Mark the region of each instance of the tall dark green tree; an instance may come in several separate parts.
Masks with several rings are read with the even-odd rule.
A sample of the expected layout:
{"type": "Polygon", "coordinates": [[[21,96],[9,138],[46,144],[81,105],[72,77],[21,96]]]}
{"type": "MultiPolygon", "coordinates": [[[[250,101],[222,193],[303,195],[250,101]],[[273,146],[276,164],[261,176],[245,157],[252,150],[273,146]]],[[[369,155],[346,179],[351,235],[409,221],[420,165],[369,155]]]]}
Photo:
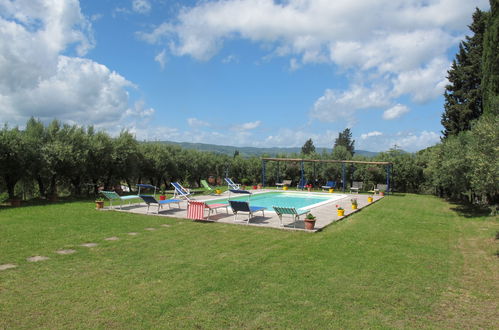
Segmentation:
{"type": "Polygon", "coordinates": [[[490,0],[491,9],[484,35],[483,54],[483,72],[482,87],[483,93],[484,113],[489,113],[495,116],[499,116],[499,0],[490,0]]]}
{"type": "Polygon", "coordinates": [[[483,39],[488,13],[480,11],[477,7],[473,15],[473,22],[469,27],[473,36],[466,36],[459,46],[459,51],[454,60],[448,74],[449,83],[446,87],[445,96],[444,112],[442,116],[441,122],[444,128],[444,138],[471,129],[471,121],[480,117],[483,112],[482,92],[481,88],[482,72],[483,39]]]}
{"type": "Polygon", "coordinates": [[[338,137],[335,141],[335,143],[333,149],[337,147],[338,146],[344,146],[349,153],[350,153],[352,157],[354,154],[354,146],[355,140],[352,139],[352,134],[349,128],[346,128],[345,130],[339,133],[338,137]]]}
{"type": "Polygon", "coordinates": [[[302,147],[302,154],[308,155],[314,153],[315,151],[315,147],[311,138],[309,139],[308,139],[302,147]]]}

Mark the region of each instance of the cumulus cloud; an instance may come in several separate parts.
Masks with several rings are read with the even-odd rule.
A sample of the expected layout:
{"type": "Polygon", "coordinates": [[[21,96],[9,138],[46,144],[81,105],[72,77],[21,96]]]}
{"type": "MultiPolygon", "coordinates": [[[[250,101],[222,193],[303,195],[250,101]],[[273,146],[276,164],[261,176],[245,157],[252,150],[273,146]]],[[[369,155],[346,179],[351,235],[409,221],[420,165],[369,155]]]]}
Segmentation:
{"type": "Polygon", "coordinates": [[[420,103],[423,103],[436,97],[443,94],[445,87],[448,83],[446,76],[449,66],[449,62],[445,59],[440,57],[432,60],[426,65],[409,71],[402,72],[393,80],[394,90],[394,97],[406,94],[411,95],[413,101],[420,103]]]}
{"type": "Polygon", "coordinates": [[[407,133],[404,132],[400,133],[398,137],[394,139],[394,143],[393,144],[398,146],[404,150],[411,151],[415,151],[423,149],[430,146],[434,145],[440,141],[440,135],[435,132],[423,131],[421,133],[417,134],[411,132],[407,133]]]}
{"type": "Polygon", "coordinates": [[[243,124],[234,125],[232,128],[232,130],[237,131],[245,131],[252,130],[260,126],[261,125],[261,121],[258,120],[258,121],[243,123],[243,124]]]}
{"type": "Polygon", "coordinates": [[[366,139],[370,137],[380,136],[384,134],[383,133],[378,131],[374,131],[372,132],[366,133],[361,135],[361,139],[365,140],[366,139]]]}
{"type": "Polygon", "coordinates": [[[301,128],[294,129],[290,128],[281,128],[271,135],[267,136],[259,146],[264,147],[268,146],[287,147],[301,147],[308,139],[312,139],[316,147],[332,147],[334,141],[338,136],[338,132],[328,130],[318,133],[311,130],[304,130],[301,128]]]}
{"type": "Polygon", "coordinates": [[[347,57],[335,53],[345,46],[358,58],[368,59],[367,66],[377,65],[389,59],[393,66],[407,69],[422,60],[443,53],[442,49],[452,44],[455,37],[450,31],[465,29],[469,16],[475,6],[487,6],[487,0],[468,1],[457,6],[452,0],[427,1],[373,0],[358,2],[340,1],[292,0],[279,3],[272,0],[227,0],[223,1],[202,2],[191,8],[185,7],[179,12],[177,23],[165,22],[152,31],[142,33],[151,36],[150,40],[158,41],[163,37],[170,38],[172,51],[180,55],[189,55],[202,60],[208,59],[216,53],[227,39],[242,38],[258,42],[273,42],[281,55],[292,53],[301,55],[304,62],[322,61],[328,58],[337,59],[340,64],[347,57]],[[415,56],[403,57],[408,54],[415,56]]]}
{"type": "Polygon", "coordinates": [[[316,101],[311,110],[311,116],[320,120],[330,122],[347,121],[351,127],[354,122],[354,115],[357,110],[371,108],[380,108],[390,105],[390,101],[387,88],[383,86],[374,86],[370,88],[359,85],[353,85],[349,90],[343,91],[338,91],[327,89],[324,94],[316,101]]]}
{"type": "Polygon", "coordinates": [[[151,5],[149,1],[147,0],[133,0],[132,5],[132,7],[133,11],[134,11],[141,14],[145,14],[149,13],[151,9],[151,5]]]}
{"type": "Polygon", "coordinates": [[[409,111],[409,109],[406,105],[398,104],[384,111],[383,115],[383,119],[388,120],[390,120],[398,118],[409,111]]]}
{"type": "Polygon", "coordinates": [[[395,146],[409,152],[415,152],[433,145],[440,141],[440,136],[438,133],[429,131],[413,132],[402,131],[390,134],[377,132],[366,133],[361,135],[361,139],[356,140],[356,148],[360,149],[380,152],[381,151],[385,151],[395,146]]]}
{"type": "Polygon", "coordinates": [[[108,125],[116,128],[116,122],[135,114],[140,117],[150,115],[153,109],[146,109],[141,105],[130,106],[128,89],[136,87],[130,81],[103,65],[82,57],[63,55],[73,53],[82,56],[94,45],[90,21],[82,15],[78,0],[54,0],[49,2],[43,1],[0,1],[0,68],[0,105],[3,121],[20,124],[24,123],[29,117],[34,116],[44,120],[56,118],[70,123],[108,125]]]}
{"type": "MultiPolygon", "coordinates": [[[[202,1],[191,7],[184,7],[178,14],[175,20],[170,20],[149,31],[142,31],[137,34],[147,42],[168,46],[170,53],[179,56],[189,56],[202,61],[207,61],[217,54],[227,40],[241,39],[262,45],[270,54],[264,58],[289,56],[289,70],[293,71],[309,63],[328,63],[338,67],[346,72],[351,69],[356,70],[363,85],[383,85],[386,89],[382,107],[392,106],[398,97],[407,95],[415,102],[424,103],[441,95],[446,82],[446,71],[451,63],[446,53],[460,41],[475,7],[488,8],[488,0],[463,1],[458,5],[452,0],[389,0],[341,1],[293,0],[284,1],[262,0],[220,0],[216,1],[202,1]]],[[[358,105],[354,100],[348,101],[349,94],[354,93],[359,88],[355,86],[349,91],[337,91],[329,90],[315,103],[311,114],[316,119],[318,114],[328,120],[352,118],[352,112],[362,108],[375,108],[380,106],[378,102],[366,107],[358,105]],[[354,103],[352,108],[347,107],[349,102],[354,103]]]]}

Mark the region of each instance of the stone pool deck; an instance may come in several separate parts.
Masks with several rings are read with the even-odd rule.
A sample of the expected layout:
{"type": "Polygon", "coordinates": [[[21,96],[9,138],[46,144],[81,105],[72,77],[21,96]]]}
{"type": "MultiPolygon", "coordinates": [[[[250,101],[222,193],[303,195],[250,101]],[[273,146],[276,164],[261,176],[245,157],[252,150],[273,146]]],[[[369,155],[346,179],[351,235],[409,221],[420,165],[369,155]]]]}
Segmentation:
{"type": "MultiPolygon", "coordinates": [[[[374,203],[384,197],[379,195],[374,195],[372,203],[368,203],[367,198],[373,195],[335,193],[331,194],[314,191],[309,194],[346,195],[344,198],[319,206],[310,209],[311,213],[317,218],[314,231],[305,230],[303,220],[305,216],[300,216],[300,221],[294,222],[291,216],[283,215],[283,221],[284,227],[281,226],[279,218],[272,210],[265,210],[264,217],[261,212],[256,213],[251,219],[249,225],[251,226],[268,227],[289,230],[300,230],[310,232],[319,231],[332,223],[360,210],[365,207],[374,203]],[[342,206],[345,210],[345,215],[339,218],[336,211],[336,205],[342,206]],[[351,210],[351,198],[357,198],[358,204],[358,210],[351,210]]],[[[179,218],[187,218],[187,201],[182,201],[179,209],[176,204],[171,206],[165,205],[156,215],[157,205],[151,205],[148,215],[153,216],[157,216],[179,218]]],[[[227,215],[225,208],[218,209],[218,213],[212,213],[209,220],[216,222],[244,225],[248,225],[247,220],[247,214],[243,213],[238,215],[236,221],[234,221],[234,216],[229,206],[227,215]]],[[[119,206],[113,206],[112,210],[141,214],[146,214],[147,206],[143,203],[140,204],[124,205],[120,211],[119,206]]],[[[206,201],[228,197],[228,194],[223,194],[219,196],[203,195],[198,195],[194,196],[194,200],[199,201],[206,201]]],[[[267,189],[263,189],[253,193],[275,192],[277,190],[267,189]]],[[[111,207],[106,207],[102,210],[111,210],[111,207]]],[[[209,212],[206,210],[205,215],[209,212]]],[[[307,195],[307,192],[302,193],[307,195]]]]}

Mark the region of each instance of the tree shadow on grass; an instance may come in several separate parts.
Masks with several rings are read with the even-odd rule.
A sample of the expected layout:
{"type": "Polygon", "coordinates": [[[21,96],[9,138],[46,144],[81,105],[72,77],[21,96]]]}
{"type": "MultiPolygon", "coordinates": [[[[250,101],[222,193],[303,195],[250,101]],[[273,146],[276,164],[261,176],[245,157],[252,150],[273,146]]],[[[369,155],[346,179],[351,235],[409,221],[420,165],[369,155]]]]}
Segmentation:
{"type": "Polygon", "coordinates": [[[78,202],[85,202],[94,203],[95,198],[87,197],[59,197],[57,201],[50,201],[46,199],[36,198],[37,199],[32,199],[25,201],[24,200],[21,202],[21,206],[11,206],[9,202],[7,201],[0,203],[0,210],[4,210],[11,209],[21,208],[33,206],[58,205],[71,203],[78,202]]]}
{"type": "Polygon", "coordinates": [[[474,218],[490,216],[491,212],[490,208],[483,206],[479,206],[472,204],[466,203],[450,202],[453,206],[452,205],[451,210],[457,213],[457,214],[466,218],[474,218]]]}

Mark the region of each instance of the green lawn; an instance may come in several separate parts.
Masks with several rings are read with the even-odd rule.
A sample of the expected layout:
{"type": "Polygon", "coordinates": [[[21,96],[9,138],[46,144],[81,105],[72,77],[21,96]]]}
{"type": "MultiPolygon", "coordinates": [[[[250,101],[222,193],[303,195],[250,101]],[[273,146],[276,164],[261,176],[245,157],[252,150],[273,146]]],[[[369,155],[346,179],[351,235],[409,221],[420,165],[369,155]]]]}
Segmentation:
{"type": "Polygon", "coordinates": [[[287,328],[446,327],[494,328],[498,323],[498,240],[494,239],[499,227],[497,218],[474,216],[459,211],[457,206],[429,196],[400,195],[388,197],[319,233],[313,234],[237,225],[196,223],[186,220],[94,210],[92,201],[0,209],[0,264],[15,263],[18,268],[0,271],[0,328],[287,328]],[[26,258],[35,255],[49,256],[49,260],[36,263],[27,262],[26,258]],[[78,251],[71,255],[56,255],[54,250],[72,248],[78,251]],[[99,242],[96,248],[84,248],[80,243],[99,242]],[[118,236],[120,241],[103,241],[109,236],[118,236]],[[145,227],[156,227],[157,231],[144,231],[145,227]],[[160,227],[167,222],[171,227],[160,227]],[[128,236],[133,231],[140,235],[128,236]]]}

